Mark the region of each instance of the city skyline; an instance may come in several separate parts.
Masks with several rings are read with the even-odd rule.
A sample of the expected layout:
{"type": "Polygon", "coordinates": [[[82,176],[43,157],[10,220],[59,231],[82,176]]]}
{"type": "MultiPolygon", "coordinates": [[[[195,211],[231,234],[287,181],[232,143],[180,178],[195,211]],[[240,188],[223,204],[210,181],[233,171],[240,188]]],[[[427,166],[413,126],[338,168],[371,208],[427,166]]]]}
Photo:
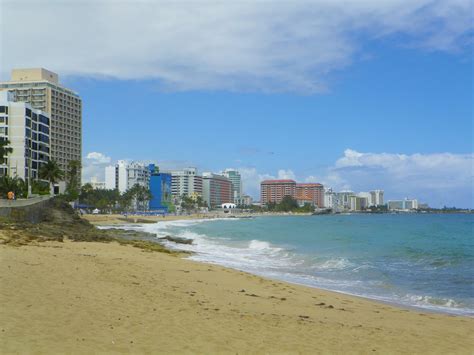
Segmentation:
{"type": "Polygon", "coordinates": [[[291,178],[298,181],[318,182],[338,190],[368,191],[372,188],[383,188],[387,196],[394,198],[414,197],[433,206],[473,207],[472,188],[473,151],[472,138],[472,21],[469,1],[417,1],[408,3],[402,1],[353,3],[349,2],[275,4],[269,10],[262,3],[221,6],[190,6],[185,12],[179,5],[163,7],[160,1],[135,7],[130,3],[91,2],[79,4],[29,4],[31,11],[22,14],[23,1],[7,2],[2,9],[6,32],[3,39],[8,52],[2,53],[1,80],[8,80],[12,68],[43,67],[59,74],[63,85],[79,93],[83,103],[83,143],[84,181],[88,181],[105,164],[122,159],[151,161],[170,169],[196,165],[203,171],[220,171],[231,166],[239,170],[247,193],[258,197],[259,182],[268,178],[291,178]],[[57,26],[40,26],[32,33],[14,19],[33,20],[33,15],[69,28],[77,36],[70,42],[68,31],[57,31],[57,26]],[[23,38],[25,45],[38,55],[24,57],[21,47],[15,44],[23,38]],[[84,29],[80,17],[88,18],[94,25],[84,29]],[[100,20],[113,13],[116,22],[105,22],[100,20]],[[43,38],[49,39],[45,49],[43,38]],[[328,16],[313,16],[323,12],[328,16]]]}

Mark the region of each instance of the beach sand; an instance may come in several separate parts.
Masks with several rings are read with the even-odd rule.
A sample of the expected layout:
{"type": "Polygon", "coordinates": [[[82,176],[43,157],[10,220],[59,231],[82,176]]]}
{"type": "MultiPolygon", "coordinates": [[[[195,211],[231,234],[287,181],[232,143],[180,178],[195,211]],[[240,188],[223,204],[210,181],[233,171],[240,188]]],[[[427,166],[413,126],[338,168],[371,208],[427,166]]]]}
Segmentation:
{"type": "Polygon", "coordinates": [[[0,245],[0,353],[82,353],[200,353],[204,354],[225,353],[428,353],[474,353],[474,319],[405,309],[346,295],[264,279],[250,274],[207,264],[194,262],[163,253],[149,252],[115,243],[76,242],[67,241],[38,243],[20,247],[0,245]]]}

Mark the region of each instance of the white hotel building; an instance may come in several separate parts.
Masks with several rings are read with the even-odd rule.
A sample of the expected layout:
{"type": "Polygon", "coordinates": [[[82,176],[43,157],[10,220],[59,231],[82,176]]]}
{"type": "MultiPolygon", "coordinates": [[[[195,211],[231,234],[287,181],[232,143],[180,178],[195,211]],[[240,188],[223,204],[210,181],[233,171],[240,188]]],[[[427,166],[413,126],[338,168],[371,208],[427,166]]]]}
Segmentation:
{"type": "Polygon", "coordinates": [[[50,159],[50,119],[48,114],[43,111],[33,109],[29,104],[22,102],[15,102],[14,93],[6,91],[0,93],[0,139],[8,139],[13,152],[7,156],[7,160],[5,164],[0,165],[0,176],[7,174],[11,177],[18,177],[24,180],[33,179],[38,179],[39,168],[50,159]]]}
{"type": "Polygon", "coordinates": [[[144,163],[134,162],[129,163],[123,160],[119,160],[116,165],[109,166],[105,168],[105,189],[118,189],[120,193],[124,193],[136,184],[149,188],[150,173],[148,168],[144,163]]]}

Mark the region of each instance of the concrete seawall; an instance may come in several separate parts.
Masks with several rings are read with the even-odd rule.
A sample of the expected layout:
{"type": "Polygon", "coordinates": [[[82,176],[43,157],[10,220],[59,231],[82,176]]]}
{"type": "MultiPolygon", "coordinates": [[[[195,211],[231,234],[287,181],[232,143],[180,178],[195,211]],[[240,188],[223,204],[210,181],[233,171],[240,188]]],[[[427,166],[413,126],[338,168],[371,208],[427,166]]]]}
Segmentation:
{"type": "Polygon", "coordinates": [[[47,208],[51,203],[51,196],[41,196],[35,198],[9,201],[11,200],[0,199],[0,217],[10,219],[14,221],[36,223],[41,222],[45,218],[48,208],[47,208]]]}

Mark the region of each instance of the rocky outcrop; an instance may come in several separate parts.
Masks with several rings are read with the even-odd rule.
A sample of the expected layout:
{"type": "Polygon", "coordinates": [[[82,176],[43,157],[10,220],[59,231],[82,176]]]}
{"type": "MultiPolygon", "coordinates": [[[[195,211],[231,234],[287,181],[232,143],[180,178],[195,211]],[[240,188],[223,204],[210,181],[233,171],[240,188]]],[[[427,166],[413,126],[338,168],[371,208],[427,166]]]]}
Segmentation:
{"type": "Polygon", "coordinates": [[[169,235],[161,238],[157,238],[160,240],[165,240],[180,244],[191,244],[193,243],[193,239],[189,239],[185,238],[170,236],[169,235]]]}

